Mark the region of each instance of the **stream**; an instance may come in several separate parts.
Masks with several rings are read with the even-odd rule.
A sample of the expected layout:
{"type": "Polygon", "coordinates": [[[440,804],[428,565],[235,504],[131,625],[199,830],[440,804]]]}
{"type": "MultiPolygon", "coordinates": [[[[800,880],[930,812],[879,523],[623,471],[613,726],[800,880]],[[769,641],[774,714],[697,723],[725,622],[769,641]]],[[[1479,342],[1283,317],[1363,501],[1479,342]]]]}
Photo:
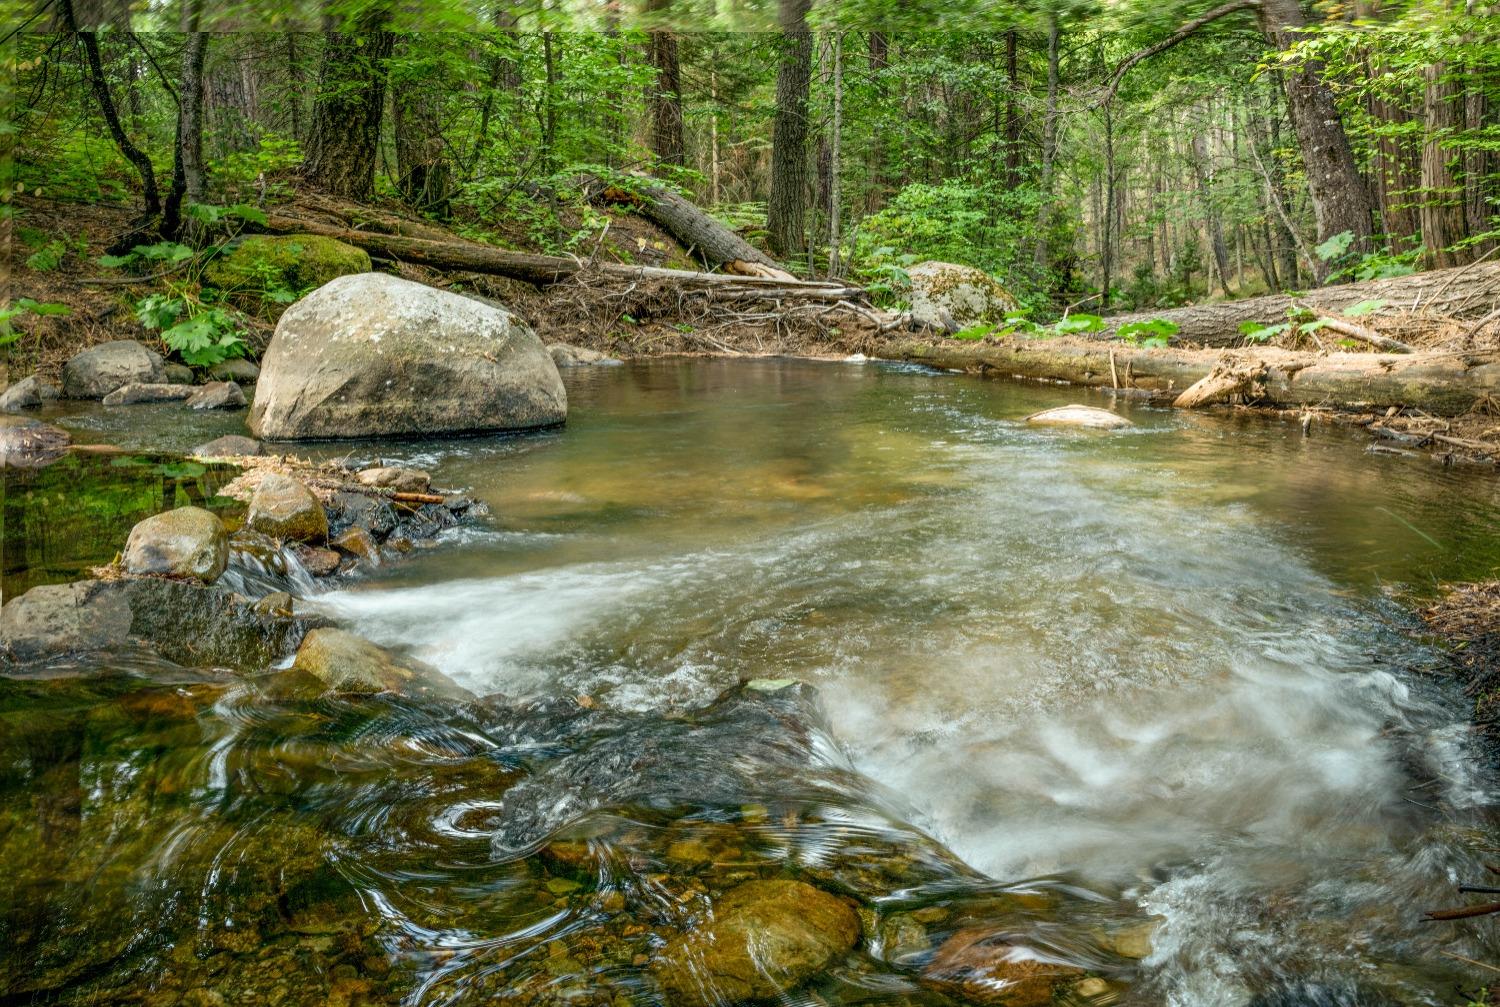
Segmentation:
{"type": "MultiPolygon", "coordinates": [[[[860,946],[781,1001],[788,1005],[971,1003],[921,980],[923,965],[955,930],[983,925],[1106,980],[1057,994],[1074,1005],[1463,1005],[1500,951],[1493,922],[1424,923],[1423,911],[1462,903],[1456,883],[1483,883],[1497,852],[1494,774],[1468,739],[1467,703],[1399,600],[1500,566],[1500,483],[1421,460],[1369,454],[1348,430],[1115,404],[1136,426],[1118,434],[1025,427],[1026,414],[1096,394],[873,363],[675,359],[568,370],[568,426],[529,436],[307,446],[303,454],[417,466],[488,506],[489,516],[313,599],[356,633],[434,665],[485,700],[448,706],[390,696],[287,698],[208,678],[140,692],[114,678],[13,684],[0,693],[0,854],[14,882],[0,898],[0,1004],[646,1004],[662,1002],[651,965],[670,935],[692,927],[727,884],[795,876],[860,904],[860,946]]],[[[133,518],[70,528],[66,498],[22,502],[11,487],[4,592],[71,577],[117,550],[133,518]]],[[[72,404],[45,415],[80,440],[168,453],[240,428],[242,417],[72,404]]],[[[215,476],[170,468],[105,508],[151,507],[159,480],[215,476]]]]}

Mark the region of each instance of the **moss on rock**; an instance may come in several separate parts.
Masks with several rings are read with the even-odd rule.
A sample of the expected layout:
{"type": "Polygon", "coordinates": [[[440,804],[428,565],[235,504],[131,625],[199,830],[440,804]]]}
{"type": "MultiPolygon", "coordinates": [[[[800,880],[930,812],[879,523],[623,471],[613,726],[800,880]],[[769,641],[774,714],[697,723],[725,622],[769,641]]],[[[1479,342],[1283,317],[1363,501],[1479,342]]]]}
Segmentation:
{"type": "Polygon", "coordinates": [[[252,235],[244,239],[231,250],[213,260],[203,272],[204,283],[248,301],[255,301],[269,308],[276,303],[265,298],[269,292],[284,291],[299,296],[340,276],[372,271],[371,259],[365,251],[334,239],[315,235],[252,235]]]}

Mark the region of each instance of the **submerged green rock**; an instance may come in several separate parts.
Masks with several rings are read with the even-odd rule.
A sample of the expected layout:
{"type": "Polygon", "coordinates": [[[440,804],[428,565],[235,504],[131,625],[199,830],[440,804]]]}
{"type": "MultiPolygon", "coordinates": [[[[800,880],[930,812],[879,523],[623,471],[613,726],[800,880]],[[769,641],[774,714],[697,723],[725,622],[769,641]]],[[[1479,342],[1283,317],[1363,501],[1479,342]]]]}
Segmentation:
{"type": "Polygon", "coordinates": [[[714,902],[712,920],[667,944],[652,971],[672,1004],[716,1004],[774,997],[796,988],[847,954],[854,946],[861,929],[857,915],[847,902],[805,883],[791,880],[747,881],[714,902]]]}

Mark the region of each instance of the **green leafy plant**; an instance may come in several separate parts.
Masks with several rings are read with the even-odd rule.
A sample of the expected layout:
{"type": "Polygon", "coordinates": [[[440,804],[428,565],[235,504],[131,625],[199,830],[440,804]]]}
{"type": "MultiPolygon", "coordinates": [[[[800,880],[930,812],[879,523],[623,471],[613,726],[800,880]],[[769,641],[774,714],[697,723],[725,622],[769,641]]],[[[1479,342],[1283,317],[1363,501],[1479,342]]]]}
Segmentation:
{"type": "Polygon", "coordinates": [[[1243,335],[1247,342],[1261,344],[1268,342],[1275,337],[1290,331],[1293,323],[1289,321],[1275,324],[1264,324],[1252,321],[1240,324],[1238,331],[1243,335]]]}
{"type": "Polygon", "coordinates": [[[1085,313],[1075,313],[1060,319],[1053,325],[1054,331],[1060,334],[1095,332],[1102,330],[1105,326],[1103,318],[1097,315],[1085,313]]]}
{"type": "Polygon", "coordinates": [[[1132,345],[1155,348],[1161,348],[1169,345],[1171,337],[1179,331],[1179,325],[1166,319],[1156,318],[1149,320],[1127,323],[1118,329],[1116,335],[1123,341],[1132,345]]]}
{"type": "Polygon", "coordinates": [[[5,346],[16,342],[22,334],[15,329],[13,323],[28,314],[40,317],[49,316],[65,316],[71,314],[71,308],[63,304],[51,302],[39,302],[31,298],[22,297],[7,306],[0,307],[0,346],[5,346]]]}
{"type": "Polygon", "coordinates": [[[1358,317],[1375,313],[1387,307],[1389,303],[1386,299],[1376,298],[1363,300],[1344,308],[1341,313],[1349,317],[1358,317]]]}
{"type": "Polygon", "coordinates": [[[48,272],[56,269],[61,265],[69,250],[67,244],[59,239],[54,239],[47,242],[26,258],[25,263],[28,268],[39,272],[48,272]]]}
{"type": "Polygon", "coordinates": [[[180,243],[163,241],[150,245],[138,245],[124,255],[102,255],[95,260],[99,265],[110,268],[121,268],[139,263],[172,266],[177,265],[193,258],[196,253],[191,247],[180,243]]]}
{"type": "Polygon", "coordinates": [[[162,341],[185,362],[194,366],[209,366],[244,355],[246,347],[238,320],[230,311],[222,307],[196,303],[186,297],[152,293],[137,303],[136,317],[147,330],[160,330],[162,341]]]}

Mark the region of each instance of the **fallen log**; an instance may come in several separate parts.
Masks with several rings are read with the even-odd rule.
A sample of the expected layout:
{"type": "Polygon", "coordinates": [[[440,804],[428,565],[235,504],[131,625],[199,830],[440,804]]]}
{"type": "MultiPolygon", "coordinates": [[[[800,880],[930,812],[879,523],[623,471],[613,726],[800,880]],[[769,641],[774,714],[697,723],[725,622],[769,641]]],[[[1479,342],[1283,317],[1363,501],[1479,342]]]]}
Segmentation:
{"type": "Polygon", "coordinates": [[[671,235],[676,241],[710,266],[722,266],[731,273],[795,281],[795,276],[769,256],[686,198],[642,176],[632,178],[629,189],[609,184],[592,175],[580,180],[591,201],[632,206],[640,215],[671,235]]]}
{"type": "Polygon", "coordinates": [[[1421,311],[1441,315],[1478,317],[1492,309],[1500,286],[1500,262],[1482,262],[1463,267],[1313,289],[1294,296],[1282,294],[1153,311],[1136,312],[1106,317],[1098,337],[1109,338],[1124,324],[1163,319],[1177,324],[1176,339],[1212,346],[1234,345],[1243,340],[1239,327],[1244,323],[1273,324],[1286,320],[1289,310],[1305,308],[1320,314],[1338,314],[1361,301],[1382,300],[1388,304],[1371,316],[1421,311]]]}
{"type": "Polygon", "coordinates": [[[687,288],[710,290],[729,296],[833,302],[865,299],[865,291],[841,283],[699,272],[607,262],[589,262],[579,259],[518,252],[465,241],[440,241],[337,227],[316,221],[278,215],[270,217],[264,229],[272,233],[286,234],[307,233],[334,238],[378,256],[444,269],[501,275],[542,286],[553,284],[585,272],[633,280],[661,280],[687,288]]]}
{"type": "MultiPolygon", "coordinates": [[[[1262,369],[1256,388],[1259,403],[1284,407],[1328,406],[1336,408],[1367,410],[1412,406],[1440,416],[1460,415],[1492,398],[1500,398],[1500,350],[1464,355],[1419,353],[1404,355],[1354,353],[1323,355],[1272,348],[1236,352],[1235,357],[1244,367],[1262,369]]],[[[1160,399],[1174,399],[1227,362],[1223,351],[1210,350],[1137,348],[1088,340],[1014,340],[980,343],[952,340],[885,339],[871,354],[969,372],[1101,386],[1112,385],[1110,357],[1113,351],[1120,386],[1148,390],[1160,399]]]]}
{"type": "Polygon", "coordinates": [[[1390,352],[1403,353],[1414,353],[1413,347],[1405,343],[1379,334],[1363,326],[1338,318],[1325,316],[1317,319],[1329,330],[1390,352]]]}

